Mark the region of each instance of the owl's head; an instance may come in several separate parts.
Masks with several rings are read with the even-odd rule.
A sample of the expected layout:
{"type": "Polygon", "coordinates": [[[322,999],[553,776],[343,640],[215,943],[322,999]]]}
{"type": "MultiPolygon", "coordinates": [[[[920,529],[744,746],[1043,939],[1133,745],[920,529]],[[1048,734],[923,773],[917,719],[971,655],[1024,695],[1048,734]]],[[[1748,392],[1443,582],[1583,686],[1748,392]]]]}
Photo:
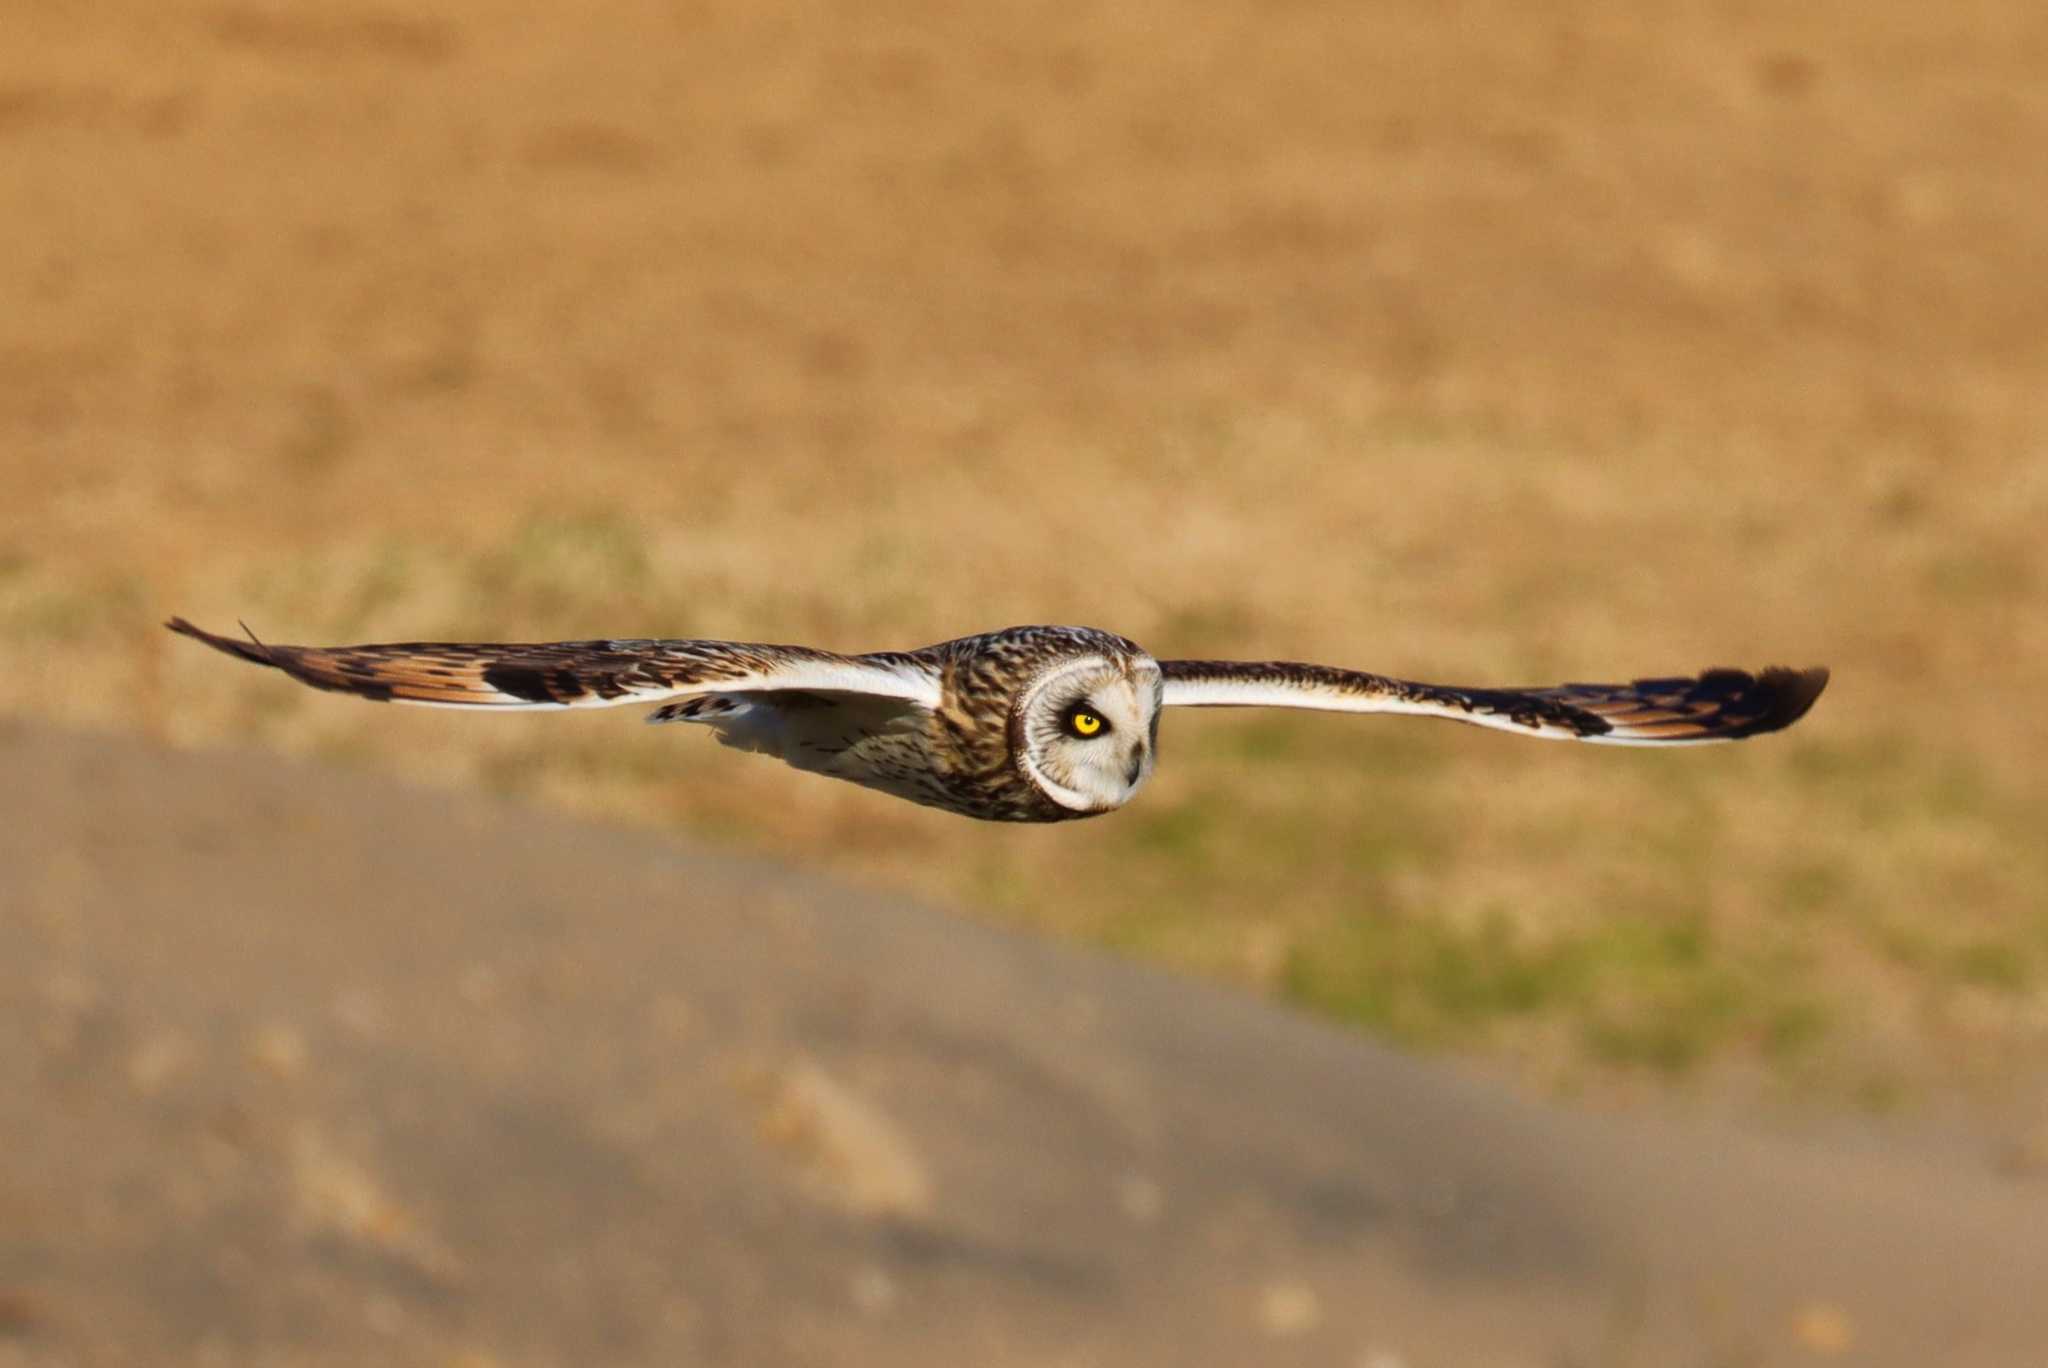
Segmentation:
{"type": "Polygon", "coordinates": [[[1164,682],[1157,663],[1141,652],[1075,656],[1039,674],[1015,701],[1011,720],[1013,752],[1025,777],[1056,805],[1078,816],[1106,812],[1126,804],[1153,771],[1164,682]]]}

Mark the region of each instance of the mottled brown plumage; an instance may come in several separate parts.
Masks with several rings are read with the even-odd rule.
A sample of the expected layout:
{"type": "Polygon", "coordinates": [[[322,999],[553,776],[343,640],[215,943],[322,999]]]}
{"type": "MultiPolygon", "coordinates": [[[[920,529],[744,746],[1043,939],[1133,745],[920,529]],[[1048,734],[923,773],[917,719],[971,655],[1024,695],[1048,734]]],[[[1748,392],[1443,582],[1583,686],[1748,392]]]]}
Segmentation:
{"type": "Polygon", "coordinates": [[[1157,661],[1124,637],[1090,628],[1028,625],[910,651],[846,655],[795,646],[702,640],[617,639],[525,644],[405,643],[314,648],[223,637],[174,617],[165,626],[233,656],[280,670],[311,686],[381,700],[440,706],[529,710],[603,706],[668,699],[647,720],[707,724],[729,745],[945,810],[983,819],[1046,822],[1111,812],[1134,796],[1156,764],[1159,715],[1164,706],[1267,706],[1439,716],[1523,734],[1613,744],[1666,745],[1734,740],[1784,728],[1805,714],[1828,681],[1825,669],[1710,670],[1696,676],[1520,689],[1448,687],[1296,662],[1157,661]]]}

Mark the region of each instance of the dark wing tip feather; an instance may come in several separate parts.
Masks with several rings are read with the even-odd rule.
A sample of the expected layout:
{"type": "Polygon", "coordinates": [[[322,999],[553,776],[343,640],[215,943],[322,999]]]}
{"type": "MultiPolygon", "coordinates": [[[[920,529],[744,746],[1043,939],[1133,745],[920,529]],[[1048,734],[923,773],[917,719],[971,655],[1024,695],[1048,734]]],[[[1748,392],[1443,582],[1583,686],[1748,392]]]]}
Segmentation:
{"type": "Polygon", "coordinates": [[[1743,734],[1762,734],[1782,729],[1799,720],[1809,711],[1830,681],[1830,670],[1824,666],[1801,669],[1776,666],[1764,669],[1757,677],[1757,685],[1768,694],[1768,701],[1763,712],[1743,734]]]}
{"type": "Polygon", "coordinates": [[[1780,731],[1805,715],[1828,683],[1829,673],[1825,668],[1794,669],[1774,666],[1756,672],[1724,667],[1705,670],[1695,677],[1645,678],[1620,687],[1575,684],[1549,693],[1606,724],[1598,733],[1581,733],[1590,738],[1633,742],[1733,740],[1780,731]]]}
{"type": "MultiPolygon", "coordinates": [[[[201,628],[181,617],[173,616],[162,625],[174,633],[192,638],[219,651],[257,664],[283,669],[282,663],[271,650],[250,633],[246,641],[216,634],[201,628]]],[[[245,624],[243,631],[249,632],[245,624]]]]}

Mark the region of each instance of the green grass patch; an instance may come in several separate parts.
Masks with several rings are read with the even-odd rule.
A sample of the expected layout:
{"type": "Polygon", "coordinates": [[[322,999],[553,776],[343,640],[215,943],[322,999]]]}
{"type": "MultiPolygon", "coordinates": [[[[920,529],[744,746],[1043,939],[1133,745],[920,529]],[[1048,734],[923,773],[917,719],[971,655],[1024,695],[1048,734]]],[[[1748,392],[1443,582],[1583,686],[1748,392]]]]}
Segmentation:
{"type": "MultiPolygon", "coordinates": [[[[467,576],[475,598],[494,607],[498,616],[521,621],[568,621],[588,615],[594,602],[604,604],[624,622],[645,615],[652,578],[644,533],[633,521],[611,509],[590,509],[564,514],[543,514],[530,517],[507,541],[475,557],[467,576]]],[[[598,636],[595,624],[586,630],[598,636]]]]}
{"type": "Polygon", "coordinates": [[[1504,919],[1492,918],[1470,932],[1396,913],[1365,913],[1350,917],[1294,945],[1281,980],[1288,996],[1304,1005],[1409,1043],[1446,1044],[1469,1039],[1481,1028],[1506,1017],[1530,1014],[1576,997],[1584,991],[1584,961],[1572,945],[1526,945],[1504,919]]]}
{"type": "Polygon", "coordinates": [[[2035,981],[2034,963],[2023,947],[2007,941],[1979,939],[1954,947],[1947,955],[1947,967],[1956,980],[1970,986],[1998,992],[2017,994],[2027,991],[2035,981]]]}
{"type": "Polygon", "coordinates": [[[146,620],[149,594],[142,580],[130,575],[108,574],[86,583],[73,583],[54,574],[42,575],[24,561],[12,572],[0,576],[0,638],[23,639],[45,644],[68,645],[127,630],[146,620]]]}
{"type": "Polygon", "coordinates": [[[1589,1054],[1608,1063],[1681,1072],[1737,1038],[1752,1038],[1769,1056],[1785,1060],[1808,1056],[1829,1031],[1833,1016],[1822,1000],[1796,990],[1797,957],[1745,956],[1718,946],[1702,918],[1612,921],[1580,934],[1539,940],[1519,933],[1500,915],[1463,930],[1426,916],[1383,914],[1354,916],[1297,945],[1284,974],[1285,991],[1298,1002],[1407,1043],[1439,1046],[1479,1042],[1494,1028],[1518,1018],[1559,1015],[1579,1021],[1579,1038],[1589,1054]]]}

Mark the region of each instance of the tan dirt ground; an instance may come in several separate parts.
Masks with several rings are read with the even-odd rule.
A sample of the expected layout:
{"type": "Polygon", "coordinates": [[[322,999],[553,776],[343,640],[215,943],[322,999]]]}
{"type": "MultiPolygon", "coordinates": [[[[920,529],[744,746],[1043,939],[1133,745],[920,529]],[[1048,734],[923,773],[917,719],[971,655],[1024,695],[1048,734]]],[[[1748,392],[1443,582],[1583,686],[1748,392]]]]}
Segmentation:
{"type": "Polygon", "coordinates": [[[2036,1361],[2048,1337],[2048,1191],[2023,1177],[1853,1142],[1791,1143],[1723,1127],[1558,1112],[1239,995],[658,837],[249,755],[168,753],[129,738],[71,736],[0,727],[0,889],[9,949],[0,966],[0,1365],[810,1365],[1332,1365],[1336,1368],[1792,1368],[1819,1363],[2000,1368],[2036,1361]]]}

